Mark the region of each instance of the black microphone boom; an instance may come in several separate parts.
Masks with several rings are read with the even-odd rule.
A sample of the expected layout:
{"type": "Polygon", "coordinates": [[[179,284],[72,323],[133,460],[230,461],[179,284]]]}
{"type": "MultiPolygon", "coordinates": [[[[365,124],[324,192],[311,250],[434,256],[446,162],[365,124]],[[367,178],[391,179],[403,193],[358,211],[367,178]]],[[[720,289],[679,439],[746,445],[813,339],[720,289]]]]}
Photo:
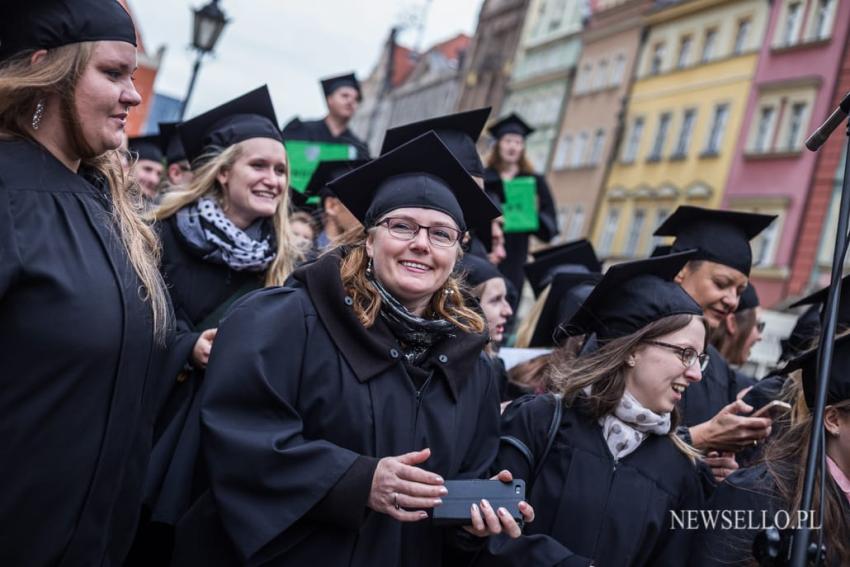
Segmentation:
{"type": "Polygon", "coordinates": [[[830,115],[827,119],[805,142],[806,147],[812,151],[817,151],[826,141],[830,135],[843,121],[850,113],[850,92],[848,92],[841,101],[838,106],[830,115]]]}

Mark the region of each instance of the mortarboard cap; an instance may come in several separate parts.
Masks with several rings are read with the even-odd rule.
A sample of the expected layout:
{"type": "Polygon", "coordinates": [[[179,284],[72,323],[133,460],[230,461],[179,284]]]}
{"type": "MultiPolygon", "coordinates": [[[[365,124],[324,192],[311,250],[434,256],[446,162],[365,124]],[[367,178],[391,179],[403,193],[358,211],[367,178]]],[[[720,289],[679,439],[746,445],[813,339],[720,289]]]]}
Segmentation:
{"type": "Polygon", "coordinates": [[[148,160],[162,163],[164,155],[164,141],[161,134],[153,135],[133,137],[128,139],[128,150],[134,154],[138,160],[148,160]]]}
{"type": "Polygon", "coordinates": [[[657,245],[653,250],[650,255],[651,258],[668,255],[668,254],[672,253],[672,245],[657,245]]]}
{"type": "Polygon", "coordinates": [[[310,204],[308,195],[299,191],[291,185],[289,187],[290,207],[293,212],[298,211],[306,212],[312,215],[316,210],[316,205],[310,204]]]}
{"type": "Polygon", "coordinates": [[[540,314],[529,344],[530,348],[551,347],[558,346],[566,336],[561,327],[572,318],[590,294],[602,277],[602,273],[573,273],[563,272],[555,274],[552,280],[550,290],[540,314]]]}
{"type": "Polygon", "coordinates": [[[343,176],[330,182],[329,187],[350,211],[367,229],[387,213],[398,208],[413,207],[433,209],[446,213],[456,222],[461,231],[465,231],[468,226],[477,226],[499,216],[499,211],[434,132],[431,131],[410,141],[343,176]]]}
{"type": "Polygon", "coordinates": [[[100,41],[119,41],[136,45],[136,32],[132,19],[126,10],[115,0],[30,0],[15,2],[4,2],[2,8],[3,14],[0,20],[0,62],[27,50],[50,49],[76,43],[100,41]]]}
{"type": "Polygon", "coordinates": [[[254,138],[267,138],[282,142],[283,138],[278,127],[274,109],[267,85],[258,88],[178,125],[177,128],[188,159],[192,162],[209,151],[221,150],[240,142],[254,138]]]}
{"type": "Polygon", "coordinates": [[[532,252],[534,261],[524,265],[524,271],[535,295],[538,296],[552,280],[556,273],[594,272],[599,274],[602,270],[602,266],[597,257],[591,243],[587,239],[583,239],[532,252]]]}
{"type": "MultiPolygon", "coordinates": [[[[828,378],[827,405],[836,404],[850,398],[850,334],[837,337],[834,342],[833,356],[828,378]]],[[[804,353],[792,360],[784,367],[783,372],[787,374],[798,369],[802,369],[802,381],[804,397],[808,408],[813,409],[816,396],[817,384],[817,377],[818,349],[815,348],[804,353]]]]}
{"type": "Polygon", "coordinates": [[[748,309],[759,307],[760,303],[756,290],[752,283],[748,283],[748,284],[740,298],[736,309],[736,313],[748,309]]]}
{"type": "MultiPolygon", "coordinates": [[[[850,275],[843,277],[840,293],[838,300],[838,314],[837,322],[841,325],[850,325],[850,275]]],[[[790,309],[806,305],[815,305],[820,307],[820,319],[823,320],[824,316],[824,311],[830,286],[827,286],[809,295],[790,305],[790,309]]]]}
{"type": "Polygon", "coordinates": [[[780,361],[786,361],[798,356],[810,348],[820,334],[821,324],[818,305],[811,305],[803,314],[799,316],[788,338],[780,340],[781,350],[780,361]]]}
{"type": "Polygon", "coordinates": [[[470,175],[484,177],[484,168],[477,150],[476,144],[489,116],[491,108],[487,107],[479,109],[443,116],[395,127],[387,130],[380,153],[383,154],[416,137],[432,130],[436,133],[453,154],[461,163],[470,175]]]}
{"type": "Polygon", "coordinates": [[[517,134],[525,138],[536,130],[528,125],[520,116],[515,113],[511,114],[499,120],[489,127],[488,131],[494,138],[498,139],[507,134],[517,134]]]}
{"type": "Polygon", "coordinates": [[[165,158],[167,165],[187,160],[186,153],[177,130],[178,122],[159,122],[159,129],[160,135],[163,139],[165,150],[165,158]]]}
{"type": "Polygon", "coordinates": [[[680,314],[703,315],[702,309],[673,279],[687,262],[694,258],[694,250],[660,257],[622,263],[610,267],[589,296],[566,326],[564,335],[588,334],[595,333],[599,340],[608,340],[632,334],[648,324],[666,317],[680,314]]]}
{"type": "Polygon", "coordinates": [[[485,259],[467,253],[460,261],[459,272],[464,274],[464,280],[469,288],[473,288],[485,282],[495,278],[504,278],[503,274],[499,271],[497,267],[485,259]]]}
{"type": "Polygon", "coordinates": [[[327,187],[327,183],[334,179],[343,175],[369,162],[366,158],[358,160],[329,160],[321,161],[314,171],[303,193],[308,197],[320,196],[323,197],[334,194],[327,187]]]}
{"type": "Polygon", "coordinates": [[[353,72],[341,75],[321,79],[321,84],[324,95],[326,97],[330,96],[336,89],[343,87],[350,87],[355,89],[358,94],[358,101],[362,99],[362,93],[360,84],[353,72]]]}
{"type": "Polygon", "coordinates": [[[681,206],[655,230],[654,236],[672,236],[676,237],[672,247],[673,253],[696,248],[695,260],[706,260],[722,264],[737,270],[749,276],[753,258],[749,241],[761,232],[775,220],[776,216],[742,212],[708,209],[691,206],[681,206]]]}

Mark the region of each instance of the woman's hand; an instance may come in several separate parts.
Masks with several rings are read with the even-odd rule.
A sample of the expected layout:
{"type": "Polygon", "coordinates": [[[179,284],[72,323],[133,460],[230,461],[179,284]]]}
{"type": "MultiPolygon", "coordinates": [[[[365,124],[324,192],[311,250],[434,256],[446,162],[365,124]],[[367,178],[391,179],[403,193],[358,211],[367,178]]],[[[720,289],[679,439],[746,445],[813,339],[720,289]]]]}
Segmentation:
{"type": "Polygon", "coordinates": [[[201,333],[194,346],[192,352],[193,365],[198,368],[203,369],[207,366],[213,342],[217,333],[217,328],[209,329],[201,333]]]}
{"type": "MultiPolygon", "coordinates": [[[[476,536],[481,537],[503,533],[512,538],[518,538],[522,533],[521,528],[504,507],[494,510],[488,501],[484,498],[479,505],[473,504],[470,510],[472,525],[464,527],[466,531],[476,536]]],[[[533,507],[522,500],[518,506],[525,523],[533,522],[535,516],[533,507]]],[[[512,475],[508,470],[503,470],[489,480],[499,480],[506,483],[514,481],[512,475]]]]}
{"type": "Polygon", "coordinates": [[[692,443],[696,448],[705,451],[709,450],[728,451],[736,452],[751,446],[767,438],[771,431],[772,420],[767,417],[745,417],[752,412],[753,408],[741,400],[736,400],[723,408],[710,420],[690,428],[692,443]]]}
{"type": "Polygon", "coordinates": [[[367,504],[370,509],[390,516],[401,522],[415,522],[429,517],[424,509],[433,508],[442,503],[441,497],[448,493],[440,476],[414,466],[425,462],[430,456],[430,449],[426,448],[420,451],[408,453],[403,455],[380,459],[373,477],[371,490],[367,504]]]}
{"type": "Polygon", "coordinates": [[[712,451],[707,454],[704,460],[711,470],[715,481],[719,483],[724,481],[729,475],[739,468],[739,466],[735,458],[735,454],[731,452],[722,452],[712,451]]]}

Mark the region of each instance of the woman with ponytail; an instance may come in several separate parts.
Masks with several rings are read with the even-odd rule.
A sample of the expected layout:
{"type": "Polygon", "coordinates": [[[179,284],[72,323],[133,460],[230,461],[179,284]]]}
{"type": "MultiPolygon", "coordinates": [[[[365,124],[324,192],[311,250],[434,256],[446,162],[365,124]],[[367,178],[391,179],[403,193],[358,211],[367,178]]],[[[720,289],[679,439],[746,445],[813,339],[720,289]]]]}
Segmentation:
{"type": "Polygon", "coordinates": [[[155,373],[169,330],[168,298],[157,266],[157,237],[138,215],[139,191],[126,180],[118,153],[130,109],[142,102],[132,83],[136,64],[136,33],[130,16],[116,0],[58,0],[50,2],[17,2],[4,5],[0,26],[0,369],[0,484],[0,563],[7,565],[119,565],[124,561],[135,530],[149,450],[155,373]]]}

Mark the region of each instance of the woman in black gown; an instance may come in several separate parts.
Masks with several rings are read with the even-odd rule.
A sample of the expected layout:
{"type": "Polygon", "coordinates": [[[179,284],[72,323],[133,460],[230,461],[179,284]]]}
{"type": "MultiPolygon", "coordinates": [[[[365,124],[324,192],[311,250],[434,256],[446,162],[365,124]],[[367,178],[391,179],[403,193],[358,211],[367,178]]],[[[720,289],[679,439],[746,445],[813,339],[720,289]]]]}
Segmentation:
{"type": "Polygon", "coordinates": [[[127,185],[116,150],[122,142],[128,110],[141,102],[131,80],[136,65],[135,32],[130,16],[115,0],[58,1],[5,3],[0,21],[0,320],[0,534],[0,564],[20,566],[63,565],[118,565],[123,562],[135,531],[144,474],[149,456],[153,397],[159,386],[152,380],[168,333],[168,299],[157,268],[155,235],[138,217],[133,201],[139,194],[127,185]]]}
{"type": "MultiPolygon", "coordinates": [[[[438,138],[431,131],[329,184],[367,230],[355,245],[330,251],[295,271],[292,286],[255,291],[234,306],[222,322],[207,372],[201,412],[203,446],[211,487],[178,525],[174,565],[233,565],[245,563],[288,566],[440,566],[445,547],[476,545],[466,531],[434,527],[426,517],[446,493],[442,479],[480,478],[487,473],[497,448],[499,410],[497,384],[482,349],[486,340],[483,319],[470,307],[452,274],[466,226],[499,213],[438,138]]],[[[483,503],[471,514],[469,531],[481,536],[504,531],[516,537],[520,530],[511,518],[483,503]]],[[[531,508],[522,506],[528,520],[534,518],[531,508]]]]}
{"type": "Polygon", "coordinates": [[[686,562],[692,531],[671,528],[671,513],[700,508],[703,494],[696,463],[698,454],[674,435],[678,417],[675,408],[683,390],[700,379],[706,359],[707,330],[699,306],[672,280],[689,255],[682,254],[612,266],[570,322],[569,332],[597,335],[598,351],[575,358],[565,351],[553,362],[553,390],[562,396],[521,397],[506,408],[502,423],[503,444],[494,467],[506,467],[525,480],[538,517],[519,539],[494,538],[477,564],[505,566],[680,566],[686,562]]]}

